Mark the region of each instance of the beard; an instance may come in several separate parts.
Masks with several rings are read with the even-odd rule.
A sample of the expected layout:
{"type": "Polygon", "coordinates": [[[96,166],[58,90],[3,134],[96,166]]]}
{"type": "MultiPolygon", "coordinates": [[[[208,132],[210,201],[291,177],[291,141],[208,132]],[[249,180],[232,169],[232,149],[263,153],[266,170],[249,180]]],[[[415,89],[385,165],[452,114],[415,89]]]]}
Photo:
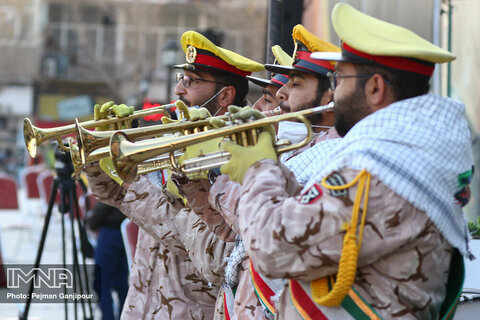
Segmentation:
{"type": "MultiPolygon", "coordinates": [[[[305,103],[301,106],[295,111],[299,111],[313,108],[319,106],[321,103],[322,96],[318,97],[319,96],[315,97],[310,101],[306,103],[305,103]]],[[[318,124],[319,124],[323,121],[323,117],[322,113],[318,113],[320,114],[312,115],[308,116],[308,118],[311,122],[313,125],[318,124]]],[[[290,113],[292,109],[288,106],[284,104],[284,101],[280,101],[279,105],[280,109],[286,113],[290,113]]]]}
{"type": "MultiPolygon", "coordinates": [[[[206,104],[205,103],[212,97],[209,97],[205,99],[198,104],[192,105],[192,102],[188,100],[183,96],[178,96],[179,100],[183,101],[186,106],[189,107],[195,106],[202,107],[206,108],[210,113],[212,115],[217,111],[219,107],[218,104],[218,96],[213,99],[206,104]]],[[[217,92],[213,93],[216,94],[217,92]]]]}
{"type": "Polygon", "coordinates": [[[283,101],[280,101],[279,104],[280,109],[285,113],[289,113],[291,112],[291,108],[290,107],[285,105],[283,101]]]}
{"type": "Polygon", "coordinates": [[[204,103],[209,100],[208,99],[201,104],[200,106],[201,106],[207,109],[212,116],[216,114],[216,113],[220,107],[218,103],[218,96],[216,97],[206,104],[204,103]]]}
{"type": "Polygon", "coordinates": [[[177,97],[179,98],[178,99],[182,101],[187,107],[191,107],[191,102],[189,100],[185,99],[185,97],[181,95],[177,97]]]}
{"type": "Polygon", "coordinates": [[[354,91],[348,96],[344,97],[340,99],[335,98],[334,101],[335,105],[334,109],[335,115],[335,127],[338,133],[342,137],[344,137],[356,123],[371,113],[369,106],[366,103],[366,97],[363,89],[357,86],[354,91]]]}

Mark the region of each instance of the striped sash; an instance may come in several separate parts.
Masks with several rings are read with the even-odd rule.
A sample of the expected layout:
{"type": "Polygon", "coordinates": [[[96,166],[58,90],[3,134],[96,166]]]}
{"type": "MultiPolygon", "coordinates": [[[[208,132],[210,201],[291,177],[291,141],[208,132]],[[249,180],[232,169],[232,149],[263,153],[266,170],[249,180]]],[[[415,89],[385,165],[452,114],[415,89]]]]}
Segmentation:
{"type": "Polygon", "coordinates": [[[361,296],[352,287],[342,302],[339,307],[327,307],[316,304],[311,298],[310,286],[309,282],[304,284],[294,280],[289,280],[289,290],[293,305],[302,318],[306,320],[348,319],[365,320],[369,319],[380,320],[381,318],[361,296]]]}
{"type": "Polygon", "coordinates": [[[251,259],[250,258],[249,265],[250,276],[253,283],[254,289],[257,296],[260,301],[270,313],[275,314],[275,308],[273,299],[278,292],[283,288],[284,284],[284,279],[270,279],[263,276],[256,271],[254,267],[251,259]]]}
{"type": "Polygon", "coordinates": [[[234,313],[234,296],[233,292],[231,288],[227,286],[223,286],[223,300],[224,316],[225,320],[230,320],[234,313]]]}

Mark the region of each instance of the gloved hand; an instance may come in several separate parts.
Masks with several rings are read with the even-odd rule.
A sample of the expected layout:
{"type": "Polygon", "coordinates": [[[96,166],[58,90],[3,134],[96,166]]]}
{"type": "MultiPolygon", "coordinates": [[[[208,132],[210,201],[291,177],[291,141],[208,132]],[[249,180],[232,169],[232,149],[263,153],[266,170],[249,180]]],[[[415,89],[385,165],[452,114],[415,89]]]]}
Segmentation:
{"type": "Polygon", "coordinates": [[[272,141],[270,133],[266,132],[262,132],[259,137],[258,142],[255,146],[243,147],[235,143],[228,141],[222,142],[220,146],[222,150],[229,152],[231,156],[231,160],[220,168],[222,174],[228,174],[231,180],[241,183],[243,182],[243,178],[247,170],[256,162],[260,160],[269,158],[277,161],[277,156],[272,141]]]}
{"type": "MultiPolygon", "coordinates": [[[[237,119],[245,121],[252,119],[258,120],[267,117],[259,111],[251,108],[250,106],[242,107],[244,108],[233,105],[229,105],[228,109],[233,119],[237,119]]],[[[211,125],[215,128],[220,128],[225,126],[226,122],[222,119],[218,117],[214,117],[209,120],[210,125],[211,125]]],[[[276,134],[275,129],[272,124],[267,126],[263,127],[263,131],[269,132],[273,138],[271,139],[275,139],[276,134]]],[[[276,140],[271,140],[274,142],[276,140]]]]}
{"type": "Polygon", "coordinates": [[[179,198],[183,198],[179,193],[178,189],[176,185],[172,180],[172,172],[170,171],[168,171],[168,178],[166,184],[166,190],[173,195],[179,198]]]}
{"type": "MultiPolygon", "coordinates": [[[[95,104],[94,109],[94,120],[106,119],[112,113],[119,117],[125,117],[133,114],[134,110],[133,106],[128,107],[128,106],[124,104],[117,105],[112,101],[108,101],[110,102],[104,103],[101,107],[99,104],[95,104]]],[[[123,122],[118,122],[112,125],[112,128],[108,125],[96,127],[95,131],[103,131],[121,129],[131,128],[131,121],[125,121],[123,122]]]]}
{"type": "MultiPolygon", "coordinates": [[[[133,106],[129,107],[124,104],[116,105],[113,101],[109,101],[101,106],[97,103],[94,107],[94,120],[106,119],[112,113],[119,117],[125,117],[133,114],[134,110],[133,106]]],[[[117,175],[110,156],[106,158],[102,159],[99,162],[101,169],[111,178],[120,185],[124,184],[123,183],[122,179],[117,175]]],[[[96,127],[95,131],[104,131],[131,128],[131,121],[125,121],[123,122],[118,122],[110,126],[111,125],[100,126],[96,127]]]]}
{"type": "MultiPolygon", "coordinates": [[[[211,115],[208,110],[208,109],[201,107],[203,108],[190,108],[190,109],[180,100],[176,102],[177,110],[181,113],[183,113],[184,118],[190,121],[194,121],[207,119],[207,118],[211,117],[211,115]]],[[[163,116],[161,120],[163,124],[175,123],[181,121],[179,120],[173,120],[169,118],[163,116]]]]}
{"type": "Polygon", "coordinates": [[[117,174],[111,158],[107,157],[100,160],[99,163],[100,167],[107,175],[121,186],[123,185],[123,181],[117,174]]]}

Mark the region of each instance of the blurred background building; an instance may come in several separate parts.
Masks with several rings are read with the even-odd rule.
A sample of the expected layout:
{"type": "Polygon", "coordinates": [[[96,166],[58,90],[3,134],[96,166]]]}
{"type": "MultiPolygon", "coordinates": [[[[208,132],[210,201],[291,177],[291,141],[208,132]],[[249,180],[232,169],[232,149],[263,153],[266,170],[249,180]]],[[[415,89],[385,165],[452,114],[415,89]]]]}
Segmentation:
{"type": "MultiPolygon", "coordinates": [[[[26,162],[22,128],[22,119],[29,116],[40,127],[57,126],[64,123],[71,123],[76,116],[82,120],[91,117],[94,104],[113,100],[142,108],[145,98],[150,102],[166,103],[173,99],[174,75],[170,65],[184,61],[183,52],[179,46],[180,35],[187,30],[205,32],[223,46],[260,62],[272,62],[269,52],[271,44],[281,44],[290,54],[292,50],[291,30],[295,24],[302,23],[317,36],[338,44],[338,40],[330,22],[331,8],[340,0],[72,0],[0,0],[0,170],[13,173],[26,162]]],[[[381,19],[405,26],[422,36],[457,55],[457,60],[438,69],[432,82],[432,89],[437,93],[458,98],[465,102],[474,138],[480,130],[480,92],[477,88],[479,81],[476,70],[480,70],[479,46],[480,22],[476,15],[480,10],[480,2],[476,0],[347,0],[357,9],[381,19]]],[[[478,188],[473,193],[475,203],[472,217],[479,214],[478,188]]],[[[252,85],[251,102],[259,91],[252,85]]],[[[477,139],[474,139],[475,157],[479,155],[477,139]]]]}

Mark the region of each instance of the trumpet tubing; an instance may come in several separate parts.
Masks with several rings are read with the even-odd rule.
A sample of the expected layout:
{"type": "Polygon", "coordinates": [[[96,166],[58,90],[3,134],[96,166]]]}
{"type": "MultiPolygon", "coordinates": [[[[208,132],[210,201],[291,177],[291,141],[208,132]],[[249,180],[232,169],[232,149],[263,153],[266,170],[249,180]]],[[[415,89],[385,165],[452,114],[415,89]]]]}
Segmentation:
{"type": "MultiPolygon", "coordinates": [[[[213,139],[223,137],[228,137],[235,143],[245,146],[257,144],[258,134],[257,130],[262,127],[283,121],[290,120],[297,120],[303,122],[307,128],[307,137],[303,140],[296,144],[285,144],[275,145],[276,153],[282,153],[299,148],[307,144],[311,139],[313,135],[310,123],[306,116],[317,114],[333,109],[333,102],[326,106],[321,106],[296,112],[269,117],[241,123],[238,121],[232,124],[219,129],[209,130],[203,132],[166,139],[145,140],[135,143],[129,140],[127,136],[120,131],[112,135],[110,146],[112,161],[116,169],[118,174],[124,181],[129,182],[133,181],[137,173],[137,164],[161,154],[171,153],[189,146],[213,139]]],[[[228,156],[221,152],[219,153],[205,155],[197,158],[198,162],[183,161],[190,167],[183,167],[183,170],[198,170],[206,170],[217,167],[228,161],[228,156]],[[208,162],[205,166],[201,163],[202,159],[208,162]],[[221,162],[210,161],[212,157],[221,162]]],[[[182,167],[177,165],[175,159],[172,159],[172,167],[176,170],[182,170],[182,167]]]]}
{"type": "MultiPolygon", "coordinates": [[[[166,133],[182,132],[184,134],[189,134],[206,130],[212,128],[208,119],[195,121],[182,121],[178,123],[165,124],[161,124],[147,127],[126,129],[121,131],[126,134],[131,141],[136,141],[140,139],[152,138],[156,138],[166,133]]],[[[76,126],[77,136],[77,143],[79,146],[82,160],[85,161],[89,154],[99,148],[106,147],[109,145],[111,136],[118,131],[103,131],[97,132],[88,130],[79,124],[76,126]]]]}
{"type": "MultiPolygon", "coordinates": [[[[61,142],[61,138],[66,135],[71,134],[76,132],[76,125],[72,124],[53,128],[39,128],[33,125],[30,119],[26,118],[25,117],[23,125],[24,138],[26,147],[31,157],[35,158],[37,154],[37,148],[46,141],[55,139],[59,141],[60,146],[64,146],[61,142]]],[[[154,114],[175,107],[178,101],[175,103],[138,111],[134,112],[133,114],[125,117],[120,117],[114,116],[106,119],[85,121],[81,123],[82,127],[88,129],[94,128],[99,126],[112,125],[120,122],[132,120],[137,118],[154,114]]]]}
{"type": "MultiPolygon", "coordinates": [[[[127,135],[130,141],[135,141],[150,138],[156,138],[166,133],[170,133],[179,132],[186,135],[203,131],[209,130],[213,128],[210,124],[208,119],[193,121],[189,121],[185,119],[178,123],[162,124],[141,128],[135,128],[120,130],[127,135]]],[[[87,159],[89,154],[97,149],[105,147],[109,145],[111,136],[119,130],[105,131],[99,131],[99,132],[88,130],[80,123],[76,122],[77,143],[79,147],[80,154],[83,164],[87,163],[87,159]]],[[[263,113],[264,115],[269,116],[282,114],[282,110],[279,108],[264,112],[263,113]]],[[[217,117],[223,120],[228,120],[228,115],[225,115],[217,117]]]]}
{"type": "MultiPolygon", "coordinates": [[[[112,135],[110,142],[109,155],[111,156],[113,164],[119,177],[126,182],[132,182],[138,174],[141,174],[142,167],[127,161],[123,161],[124,159],[117,156],[122,144],[124,148],[129,148],[125,144],[133,145],[134,144],[127,135],[120,131],[112,135]]],[[[145,167],[149,167],[148,172],[164,169],[174,169],[171,163],[176,163],[177,159],[184,153],[178,152],[173,152],[169,154],[158,154],[152,157],[146,158],[140,163],[145,167]],[[151,169],[152,165],[157,169],[151,169]]],[[[162,140],[164,143],[173,137],[161,137],[153,140],[162,140]]],[[[136,144],[148,143],[150,140],[137,142],[136,144]]]]}
{"type": "MultiPolygon", "coordinates": [[[[110,148],[106,147],[100,148],[91,153],[84,164],[81,159],[80,152],[78,146],[74,143],[72,139],[69,139],[69,145],[72,161],[74,172],[74,177],[80,177],[81,171],[85,165],[105,158],[110,156],[110,148]]],[[[171,160],[171,155],[161,155],[147,160],[138,165],[138,174],[145,174],[147,173],[165,169],[172,169],[171,160]]],[[[177,159],[184,154],[180,152],[176,152],[173,156],[177,159]]]]}

